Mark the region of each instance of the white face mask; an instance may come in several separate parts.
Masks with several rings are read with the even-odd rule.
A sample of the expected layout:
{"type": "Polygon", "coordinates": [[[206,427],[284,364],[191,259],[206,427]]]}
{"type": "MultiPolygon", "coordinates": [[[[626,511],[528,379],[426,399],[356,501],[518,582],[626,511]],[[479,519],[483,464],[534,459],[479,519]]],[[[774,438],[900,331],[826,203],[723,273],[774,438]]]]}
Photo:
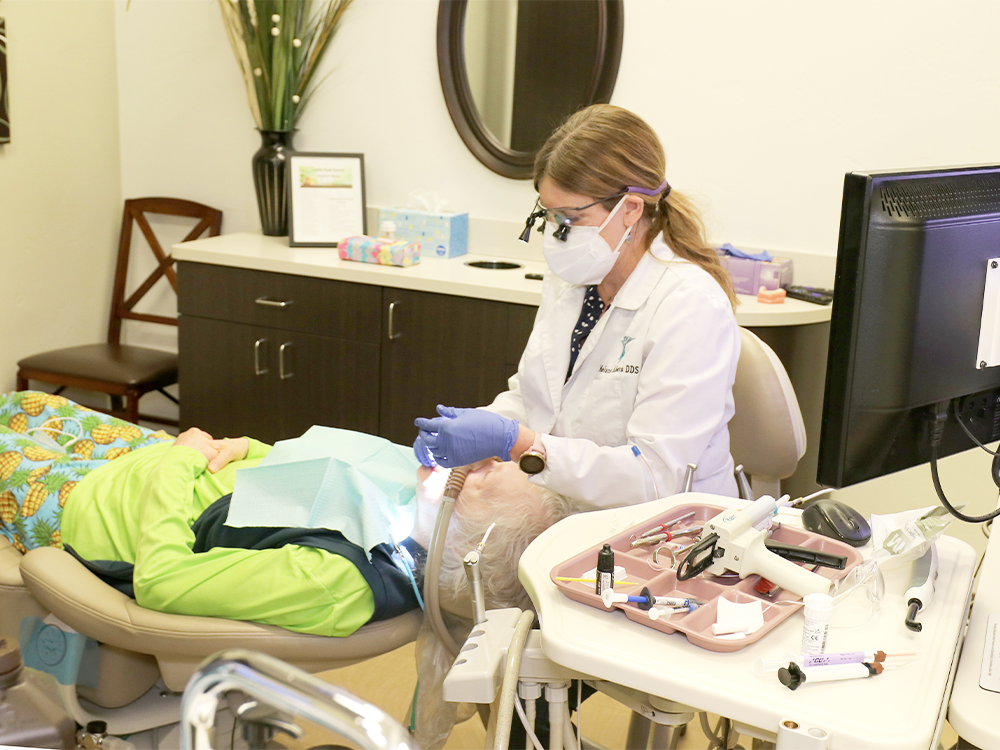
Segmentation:
{"type": "Polygon", "coordinates": [[[568,283],[576,285],[591,285],[600,283],[613,268],[619,256],[619,249],[632,232],[629,226],[616,246],[613,250],[600,234],[624,202],[627,196],[623,197],[600,226],[590,226],[572,227],[565,242],[555,238],[556,224],[546,221],[546,230],[543,241],[543,252],[550,269],[560,278],[568,283]]]}

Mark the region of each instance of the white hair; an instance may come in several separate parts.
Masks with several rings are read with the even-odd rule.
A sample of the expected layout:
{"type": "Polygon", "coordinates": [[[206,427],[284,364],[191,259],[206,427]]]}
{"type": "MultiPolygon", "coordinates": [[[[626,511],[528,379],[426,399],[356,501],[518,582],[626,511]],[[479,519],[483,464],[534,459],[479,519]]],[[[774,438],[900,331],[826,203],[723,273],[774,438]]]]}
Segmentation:
{"type": "Polygon", "coordinates": [[[463,559],[482,539],[490,525],[495,523],[480,558],[486,609],[517,607],[523,610],[533,609],[532,602],[517,577],[517,568],[521,555],[530,543],[545,529],[574,512],[576,508],[568,498],[544,488],[534,488],[528,492],[504,497],[471,510],[466,506],[456,510],[452,517],[442,559],[440,578],[441,597],[457,601],[468,600],[469,590],[463,559]]]}

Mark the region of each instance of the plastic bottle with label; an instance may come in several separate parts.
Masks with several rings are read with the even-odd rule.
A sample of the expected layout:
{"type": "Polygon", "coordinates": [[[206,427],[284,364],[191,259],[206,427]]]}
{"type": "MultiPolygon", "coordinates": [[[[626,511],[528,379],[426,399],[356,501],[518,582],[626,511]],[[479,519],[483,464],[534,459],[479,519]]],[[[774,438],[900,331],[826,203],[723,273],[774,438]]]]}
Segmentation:
{"type": "Polygon", "coordinates": [[[827,594],[817,593],[807,594],[803,599],[805,620],[803,626],[801,653],[805,655],[821,654],[825,652],[830,620],[832,615],[833,605],[833,598],[827,594]]]}

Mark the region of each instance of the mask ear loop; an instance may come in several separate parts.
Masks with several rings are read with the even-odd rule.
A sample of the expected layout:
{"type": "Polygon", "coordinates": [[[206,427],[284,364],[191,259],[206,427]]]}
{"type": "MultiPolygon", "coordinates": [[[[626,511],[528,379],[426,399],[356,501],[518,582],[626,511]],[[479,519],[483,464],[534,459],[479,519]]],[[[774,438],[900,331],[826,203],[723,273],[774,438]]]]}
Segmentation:
{"type": "MultiPolygon", "coordinates": [[[[624,203],[628,197],[628,194],[624,194],[614,208],[598,228],[598,233],[600,233],[608,224],[624,203]]],[[[625,242],[630,240],[632,227],[629,226],[613,250],[613,253],[617,253],[625,242]]]]}
{"type": "Polygon", "coordinates": [[[81,421],[77,418],[73,417],[62,417],[54,416],[47,419],[40,425],[26,430],[25,433],[49,447],[67,452],[70,447],[83,438],[83,430],[81,421]],[[56,429],[45,426],[54,420],[60,421],[64,424],[67,422],[75,422],[79,430],[79,434],[74,434],[61,429],[56,429]],[[59,444],[51,435],[53,433],[68,436],[70,440],[63,444],[59,444]],[[39,431],[44,438],[37,437],[31,434],[39,431]]]}

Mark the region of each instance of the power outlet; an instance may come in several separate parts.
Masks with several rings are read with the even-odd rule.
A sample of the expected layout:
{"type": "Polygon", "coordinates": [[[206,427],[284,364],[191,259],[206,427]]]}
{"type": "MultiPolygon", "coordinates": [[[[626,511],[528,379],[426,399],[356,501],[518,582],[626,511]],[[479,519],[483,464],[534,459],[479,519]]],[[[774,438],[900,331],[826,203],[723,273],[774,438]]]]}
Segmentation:
{"type": "Polygon", "coordinates": [[[959,415],[963,423],[977,439],[984,443],[1000,440],[1000,388],[964,397],[959,401],[959,415]]]}

